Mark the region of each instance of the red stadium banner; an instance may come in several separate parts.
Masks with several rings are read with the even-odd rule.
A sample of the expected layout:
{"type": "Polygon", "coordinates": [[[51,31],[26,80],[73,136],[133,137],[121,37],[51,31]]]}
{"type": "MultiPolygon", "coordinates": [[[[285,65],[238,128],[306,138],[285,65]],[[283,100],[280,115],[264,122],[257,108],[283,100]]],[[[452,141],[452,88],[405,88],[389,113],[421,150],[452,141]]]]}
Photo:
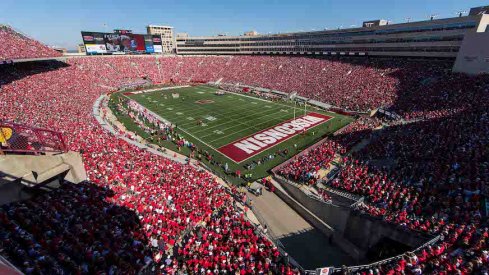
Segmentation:
{"type": "Polygon", "coordinates": [[[266,129],[223,146],[217,149],[220,152],[235,162],[239,163],[289,139],[312,128],[322,124],[330,120],[333,117],[317,113],[310,113],[281,123],[273,127],[266,129]]]}

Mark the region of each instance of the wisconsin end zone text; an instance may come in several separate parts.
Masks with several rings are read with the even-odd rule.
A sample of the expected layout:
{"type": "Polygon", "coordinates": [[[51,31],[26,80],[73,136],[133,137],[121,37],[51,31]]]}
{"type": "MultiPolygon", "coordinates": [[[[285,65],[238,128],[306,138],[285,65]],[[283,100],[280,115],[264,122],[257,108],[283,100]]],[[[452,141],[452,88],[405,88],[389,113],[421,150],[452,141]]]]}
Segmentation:
{"type": "Polygon", "coordinates": [[[266,129],[223,146],[217,149],[220,152],[232,160],[237,163],[241,162],[266,150],[299,134],[328,121],[333,117],[317,113],[309,113],[309,114],[293,119],[289,120],[270,128],[266,129]]]}

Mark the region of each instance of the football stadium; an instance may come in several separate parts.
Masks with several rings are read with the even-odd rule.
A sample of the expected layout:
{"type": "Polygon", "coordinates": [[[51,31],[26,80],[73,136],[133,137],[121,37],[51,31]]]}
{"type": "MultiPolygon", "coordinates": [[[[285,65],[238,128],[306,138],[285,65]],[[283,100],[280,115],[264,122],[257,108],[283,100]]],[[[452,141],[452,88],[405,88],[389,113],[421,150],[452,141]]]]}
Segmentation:
{"type": "MultiPolygon", "coordinates": [[[[140,108],[148,111],[161,121],[165,120],[175,126],[175,133],[184,138],[202,150],[196,151],[198,159],[207,163],[211,166],[215,164],[222,170],[221,175],[234,182],[243,183],[268,176],[267,171],[326,136],[345,126],[353,120],[351,117],[307,107],[305,102],[303,106],[292,105],[288,102],[276,102],[240,93],[232,93],[210,86],[198,85],[184,88],[176,87],[144,93],[136,92],[123,92],[124,101],[120,97],[116,99],[120,102],[130,102],[136,111],[140,108]],[[249,175],[245,178],[237,178],[225,174],[242,170],[249,175]],[[284,130],[282,126],[297,125],[284,130]]],[[[137,132],[137,127],[131,120],[116,109],[121,121],[128,121],[128,127],[135,126],[137,132]]],[[[163,146],[165,146],[165,140],[160,140],[163,146]]],[[[177,151],[182,150],[177,143],[177,151]]]]}
{"type": "MultiPolygon", "coordinates": [[[[489,6],[478,6],[441,18],[433,14],[428,19],[394,22],[383,19],[363,21],[361,25],[320,30],[261,34],[253,31],[238,35],[192,36],[172,26],[147,24],[145,33],[124,28],[110,31],[105,23],[97,31],[90,23],[75,31],[78,52],[50,46],[50,41],[34,38],[11,25],[0,25],[0,274],[356,274],[489,274],[489,46],[489,6]]],[[[186,21],[204,25],[187,15],[186,21]]],[[[137,9],[133,6],[114,9],[137,9]]]]}

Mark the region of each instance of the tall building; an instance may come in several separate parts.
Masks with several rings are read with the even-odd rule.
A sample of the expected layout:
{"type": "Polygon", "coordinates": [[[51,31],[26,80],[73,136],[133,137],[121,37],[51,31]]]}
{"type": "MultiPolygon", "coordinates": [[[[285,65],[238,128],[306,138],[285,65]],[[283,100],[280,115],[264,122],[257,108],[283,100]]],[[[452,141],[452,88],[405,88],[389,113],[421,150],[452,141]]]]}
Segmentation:
{"type": "Polygon", "coordinates": [[[175,53],[176,51],[176,43],[174,35],[174,28],[170,26],[152,25],[148,25],[147,28],[147,34],[154,35],[159,35],[161,36],[162,44],[162,48],[163,54],[168,54],[175,53]]]}

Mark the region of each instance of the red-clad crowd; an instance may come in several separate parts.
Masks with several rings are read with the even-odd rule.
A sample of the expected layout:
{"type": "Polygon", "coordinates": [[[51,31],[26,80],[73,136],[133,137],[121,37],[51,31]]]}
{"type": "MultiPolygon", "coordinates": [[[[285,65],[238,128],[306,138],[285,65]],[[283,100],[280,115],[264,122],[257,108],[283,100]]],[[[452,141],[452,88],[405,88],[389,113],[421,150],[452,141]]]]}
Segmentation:
{"type": "Polygon", "coordinates": [[[368,137],[372,130],[380,124],[380,120],[375,118],[366,117],[362,117],[343,128],[337,131],[334,136],[312,149],[309,149],[304,153],[294,158],[280,169],[278,171],[279,174],[295,182],[307,183],[311,185],[315,184],[320,177],[318,173],[321,169],[325,169],[325,173],[330,163],[336,156],[340,156],[345,154],[356,144],[364,138],[368,137]]]}
{"type": "Polygon", "coordinates": [[[342,154],[346,153],[346,151],[340,144],[330,140],[328,140],[315,148],[310,150],[305,154],[293,158],[293,160],[279,170],[278,173],[287,178],[293,181],[305,183],[312,185],[316,183],[320,176],[318,172],[323,168],[323,169],[327,168],[329,163],[333,160],[337,153],[342,154]]]}
{"type": "Polygon", "coordinates": [[[272,89],[289,93],[297,91],[299,95],[350,110],[359,111],[367,111],[382,107],[395,111],[407,119],[436,117],[446,113],[453,102],[461,101],[460,105],[470,102],[471,97],[462,91],[471,85],[474,89],[484,81],[477,81],[462,75],[451,74],[449,63],[433,61],[429,63],[398,60],[352,59],[336,60],[302,57],[258,56],[154,57],[144,56],[126,56],[122,57],[101,57],[85,58],[69,61],[84,71],[95,73],[103,72],[108,78],[98,82],[109,86],[128,82],[143,78],[151,79],[154,83],[165,83],[174,82],[178,83],[219,81],[223,83],[242,84],[272,89]],[[419,101],[420,96],[426,100],[419,101]],[[309,81],[299,81],[306,78],[309,81]]]}
{"type": "Polygon", "coordinates": [[[5,25],[0,25],[0,61],[31,58],[54,57],[61,56],[62,54],[47,46],[37,41],[27,37],[25,35],[21,34],[10,27],[5,25]]]}
{"type": "Polygon", "coordinates": [[[270,241],[255,232],[255,227],[246,220],[242,212],[235,209],[233,199],[219,183],[207,172],[157,156],[114,137],[103,130],[92,116],[92,106],[97,97],[132,78],[138,79],[144,65],[138,63],[138,73],[129,73],[135,66],[121,58],[93,59],[72,59],[66,67],[54,62],[30,63],[0,68],[0,75],[3,80],[0,95],[1,119],[36,126],[59,130],[66,136],[69,149],[81,152],[90,182],[75,186],[65,186],[58,190],[25,202],[14,203],[3,206],[0,212],[0,240],[4,249],[2,253],[28,274],[49,273],[134,273],[149,262],[156,262],[162,273],[173,273],[177,271],[192,273],[277,273],[292,274],[296,272],[270,241]],[[121,77],[122,72],[128,72],[129,76],[121,77]],[[97,71],[105,66],[112,69],[97,71]]]}
{"type": "Polygon", "coordinates": [[[206,172],[156,156],[115,138],[101,129],[91,115],[92,105],[99,95],[136,80],[149,79],[155,83],[217,81],[246,84],[289,92],[296,91],[301,95],[351,110],[366,110],[381,107],[398,114],[406,120],[386,123],[385,127],[371,135],[372,129],[381,124],[377,119],[361,118],[343,129],[324,144],[297,158],[281,170],[290,179],[306,182],[314,181],[318,170],[326,166],[337,154],[342,155],[367,136],[369,144],[359,151],[341,159],[343,164],[337,177],[330,186],[366,197],[358,210],[404,227],[443,235],[442,240],[428,248],[394,263],[384,264],[371,272],[379,274],[468,273],[487,272],[487,215],[482,208],[483,197],[488,194],[489,92],[487,76],[471,77],[449,73],[447,63],[362,59],[329,60],[299,57],[234,56],[228,57],[99,57],[67,59],[68,67],[55,63],[39,63],[0,67],[0,119],[58,130],[66,136],[70,150],[81,151],[91,184],[69,186],[30,201],[3,206],[0,212],[0,240],[5,248],[2,252],[26,273],[55,273],[59,270],[69,273],[115,273],[119,270],[137,270],[150,261],[156,261],[162,272],[171,273],[179,269],[189,272],[290,273],[294,272],[270,241],[256,234],[253,227],[234,206],[232,197],[206,172]],[[95,217],[94,224],[101,223],[99,230],[87,222],[92,215],[110,220],[105,226],[95,217]],[[70,206],[79,204],[88,206],[77,209],[70,206]],[[81,241],[72,237],[82,235],[81,241]]]}
{"type": "MultiPolygon", "coordinates": [[[[96,73],[102,71],[108,78],[99,82],[109,86],[127,82],[139,78],[147,78],[156,83],[179,83],[219,81],[221,83],[242,84],[277,90],[288,93],[295,92],[302,96],[349,110],[358,111],[374,110],[379,107],[391,108],[407,119],[422,117],[432,117],[447,104],[439,102],[450,92],[466,86],[459,84],[466,80],[468,85],[474,82],[461,75],[453,75],[449,72],[450,64],[445,62],[418,62],[398,60],[352,59],[333,60],[304,57],[254,56],[153,57],[145,56],[125,56],[123,57],[101,57],[85,58],[69,61],[85,71],[96,73]],[[421,96],[427,99],[425,103],[416,100],[421,96]],[[453,86],[449,83],[460,83],[453,86]]],[[[453,101],[463,97],[465,101],[471,100],[462,93],[449,98],[453,101]]]]}
{"type": "Polygon", "coordinates": [[[482,77],[469,78],[455,75],[446,81],[461,77],[465,86],[463,93],[458,91],[461,87],[453,82],[454,90],[447,92],[446,100],[438,104],[439,109],[436,116],[422,116],[422,120],[413,121],[409,123],[396,123],[387,126],[372,137],[370,143],[360,151],[344,158],[344,164],[337,178],[330,183],[331,187],[365,196],[365,203],[359,205],[358,210],[410,229],[442,235],[442,240],[432,247],[392,265],[385,265],[380,273],[405,272],[415,274],[427,273],[446,274],[467,274],[471,273],[484,274],[488,272],[488,222],[486,210],[484,206],[488,194],[489,178],[489,79],[482,77]],[[459,100],[449,100],[455,96],[459,100]]]}

